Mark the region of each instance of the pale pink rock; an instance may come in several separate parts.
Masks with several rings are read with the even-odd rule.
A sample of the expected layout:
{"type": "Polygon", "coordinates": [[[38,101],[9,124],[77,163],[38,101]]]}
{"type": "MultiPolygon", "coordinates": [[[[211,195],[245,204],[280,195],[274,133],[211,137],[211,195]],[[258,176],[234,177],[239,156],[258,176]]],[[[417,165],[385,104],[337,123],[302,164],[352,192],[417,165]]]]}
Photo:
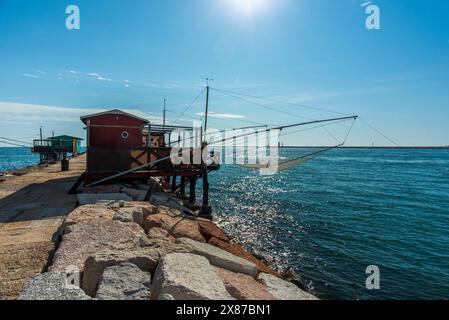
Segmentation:
{"type": "Polygon", "coordinates": [[[142,228],[138,225],[134,223],[123,223],[119,221],[89,221],[87,222],[81,222],[66,228],[60,245],[53,258],[53,264],[50,269],[53,271],[65,272],[68,267],[76,267],[82,272],[84,268],[85,262],[88,257],[95,254],[100,251],[107,249],[114,252],[130,251],[135,250],[141,246],[142,239],[148,239],[142,228]]]}
{"type": "Polygon", "coordinates": [[[194,221],[186,219],[183,219],[178,221],[173,225],[169,231],[171,235],[172,235],[176,238],[190,238],[190,239],[205,243],[206,241],[205,239],[200,232],[198,224],[194,221]]]}
{"type": "Polygon", "coordinates": [[[68,215],[64,222],[65,227],[81,222],[92,221],[110,221],[114,219],[115,211],[100,205],[85,205],[76,208],[68,215]]]}
{"type": "Polygon", "coordinates": [[[274,296],[268,292],[267,288],[257,281],[252,277],[244,274],[232,272],[221,268],[215,267],[215,270],[222,280],[227,290],[235,299],[240,300],[276,300],[274,296]]]}
{"type": "Polygon", "coordinates": [[[198,224],[192,220],[172,217],[165,214],[160,213],[155,215],[151,215],[146,218],[143,224],[144,229],[148,232],[152,228],[161,228],[167,230],[170,234],[176,238],[189,238],[201,242],[206,242],[205,238],[200,233],[198,224]]]}
{"type": "Polygon", "coordinates": [[[145,220],[143,224],[143,228],[148,232],[151,228],[157,227],[158,228],[162,228],[167,230],[171,228],[171,226],[173,226],[176,221],[175,219],[167,215],[160,213],[157,214],[148,216],[145,220]]]}
{"type": "Polygon", "coordinates": [[[151,238],[157,238],[166,239],[171,241],[175,241],[177,239],[171,235],[170,234],[167,230],[162,228],[154,227],[155,228],[151,228],[148,232],[148,236],[151,238]]]}

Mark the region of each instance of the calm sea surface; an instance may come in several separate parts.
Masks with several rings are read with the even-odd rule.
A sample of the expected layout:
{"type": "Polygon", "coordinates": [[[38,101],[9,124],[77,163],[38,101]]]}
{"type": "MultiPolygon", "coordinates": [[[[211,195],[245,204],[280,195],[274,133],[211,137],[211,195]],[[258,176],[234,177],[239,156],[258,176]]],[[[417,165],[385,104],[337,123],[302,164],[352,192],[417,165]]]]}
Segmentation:
{"type": "MultiPolygon", "coordinates": [[[[338,149],[329,152],[307,163],[276,175],[267,177],[240,167],[223,165],[221,170],[211,175],[212,204],[219,215],[221,225],[240,242],[278,266],[289,265],[304,278],[310,291],[322,298],[349,299],[364,299],[449,298],[449,150],[431,150],[338,149]],[[366,289],[366,268],[373,264],[380,268],[380,290],[370,291],[366,289]]],[[[296,158],[302,151],[295,149],[285,149],[282,155],[288,158],[296,158]]]]}
{"type": "Polygon", "coordinates": [[[2,147],[0,147],[0,172],[17,169],[23,168],[27,166],[39,164],[39,155],[31,153],[31,148],[2,147]]]}
{"type": "MultiPolygon", "coordinates": [[[[221,225],[237,240],[278,267],[289,265],[303,277],[310,291],[322,298],[349,299],[364,299],[449,298],[449,150],[395,150],[369,149],[365,150],[339,149],[329,152],[305,164],[273,176],[261,176],[256,172],[236,166],[223,165],[220,171],[211,174],[211,199],[221,225]],[[370,291],[365,288],[366,267],[374,264],[380,268],[380,290],[370,291]]],[[[0,148],[0,172],[38,163],[38,158],[27,149],[13,148],[0,148]]],[[[286,158],[295,158],[304,152],[297,149],[284,149],[281,154],[286,158]]]]}

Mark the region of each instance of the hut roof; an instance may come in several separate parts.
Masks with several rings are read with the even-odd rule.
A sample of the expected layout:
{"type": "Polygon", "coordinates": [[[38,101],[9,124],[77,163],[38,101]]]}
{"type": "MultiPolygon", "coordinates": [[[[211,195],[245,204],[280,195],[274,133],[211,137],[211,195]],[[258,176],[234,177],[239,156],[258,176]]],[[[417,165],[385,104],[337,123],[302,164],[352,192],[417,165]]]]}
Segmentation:
{"type": "Polygon", "coordinates": [[[117,109],[113,109],[113,110],[106,111],[94,114],[84,116],[80,118],[82,122],[83,121],[86,125],[86,121],[91,118],[103,115],[113,114],[118,115],[124,115],[140,120],[145,123],[149,123],[149,120],[139,117],[134,115],[117,109]]]}

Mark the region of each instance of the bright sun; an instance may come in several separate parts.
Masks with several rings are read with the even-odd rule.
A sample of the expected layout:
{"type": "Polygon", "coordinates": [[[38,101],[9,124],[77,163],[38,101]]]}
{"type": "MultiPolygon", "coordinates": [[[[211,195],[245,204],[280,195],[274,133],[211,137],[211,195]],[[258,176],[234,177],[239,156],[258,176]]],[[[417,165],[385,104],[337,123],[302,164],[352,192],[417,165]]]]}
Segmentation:
{"type": "Polygon", "coordinates": [[[269,0],[221,0],[233,9],[237,14],[245,16],[254,16],[254,15],[262,12],[267,9],[269,0]]]}

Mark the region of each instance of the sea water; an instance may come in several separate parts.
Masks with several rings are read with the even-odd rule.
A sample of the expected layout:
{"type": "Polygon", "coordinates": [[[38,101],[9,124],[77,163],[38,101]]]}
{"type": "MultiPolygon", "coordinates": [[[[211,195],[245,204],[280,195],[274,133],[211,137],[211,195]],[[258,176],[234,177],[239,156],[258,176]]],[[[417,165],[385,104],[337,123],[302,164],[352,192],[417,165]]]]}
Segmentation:
{"type": "MultiPolygon", "coordinates": [[[[307,163],[272,176],[261,176],[258,172],[231,165],[223,165],[219,171],[210,174],[211,190],[211,201],[220,223],[236,240],[280,269],[290,266],[302,277],[308,289],[320,298],[331,299],[414,299],[449,298],[449,150],[338,149],[330,151],[307,163]],[[367,267],[374,265],[380,269],[380,290],[368,290],[366,285],[367,267]]],[[[282,156],[290,160],[304,152],[299,149],[282,149],[282,156]]]]}
{"type": "Polygon", "coordinates": [[[28,166],[35,165],[39,163],[39,155],[31,153],[31,148],[4,147],[0,147],[0,172],[8,171],[9,170],[20,169],[28,166]]]}

